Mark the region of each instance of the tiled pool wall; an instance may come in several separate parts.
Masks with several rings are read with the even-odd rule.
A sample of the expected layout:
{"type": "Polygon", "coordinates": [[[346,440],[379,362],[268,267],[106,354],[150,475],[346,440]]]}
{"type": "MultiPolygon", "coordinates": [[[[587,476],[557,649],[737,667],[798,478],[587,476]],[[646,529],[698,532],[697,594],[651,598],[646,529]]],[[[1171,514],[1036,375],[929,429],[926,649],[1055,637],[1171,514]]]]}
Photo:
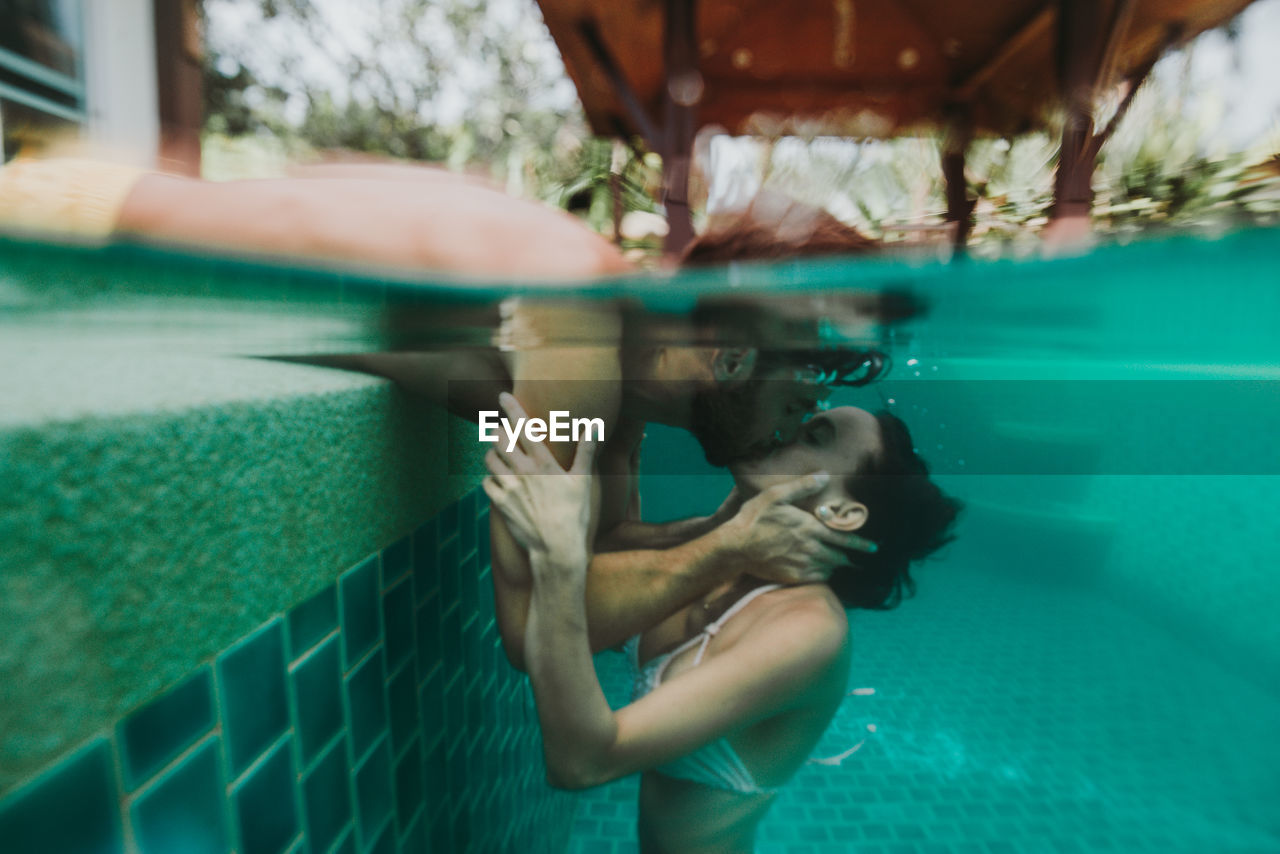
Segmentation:
{"type": "Polygon", "coordinates": [[[8,854],[60,854],[64,852],[186,854],[235,851],[241,854],[562,851],[567,843],[575,799],[547,787],[530,684],[505,661],[495,622],[488,550],[488,508],[482,496],[473,491],[406,536],[343,573],[336,582],[274,617],[68,755],[0,799],[0,847],[8,854]]]}

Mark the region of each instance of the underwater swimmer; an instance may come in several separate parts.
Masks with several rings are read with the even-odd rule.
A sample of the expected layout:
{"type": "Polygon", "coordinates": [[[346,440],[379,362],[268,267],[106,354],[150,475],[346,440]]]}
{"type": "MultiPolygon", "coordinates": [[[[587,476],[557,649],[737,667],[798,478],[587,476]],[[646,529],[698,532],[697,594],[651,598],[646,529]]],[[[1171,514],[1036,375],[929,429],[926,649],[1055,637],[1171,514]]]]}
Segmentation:
{"type": "MultiPolygon", "coordinates": [[[[635,645],[636,689],[630,704],[613,712],[601,691],[592,660],[584,593],[589,582],[593,447],[583,444],[567,474],[542,444],[524,443],[513,452],[491,451],[485,459],[491,473],[483,486],[516,539],[529,553],[533,579],[525,652],[542,730],[549,782],[563,788],[587,788],[641,771],[638,832],[642,851],[649,854],[753,851],[757,827],[779,790],[805,762],[844,698],[851,653],[846,607],[891,608],[914,589],[908,568],[947,542],[959,505],[932,484],[902,422],[890,415],[845,406],[813,417],[795,443],[731,467],[747,513],[784,501],[835,532],[864,532],[882,544],[874,554],[852,552],[827,582],[777,586],[746,572],[644,632],[635,645]]],[[[747,520],[741,519],[724,526],[746,537],[747,520]]],[[[503,396],[508,413],[522,412],[514,399],[503,396]]]]}

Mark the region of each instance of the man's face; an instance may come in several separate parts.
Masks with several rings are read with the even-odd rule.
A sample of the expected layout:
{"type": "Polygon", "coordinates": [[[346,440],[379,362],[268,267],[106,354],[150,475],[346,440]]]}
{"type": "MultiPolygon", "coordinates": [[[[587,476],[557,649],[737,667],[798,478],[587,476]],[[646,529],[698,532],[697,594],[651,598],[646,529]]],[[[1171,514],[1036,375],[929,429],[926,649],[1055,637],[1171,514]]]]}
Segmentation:
{"type": "MultiPolygon", "coordinates": [[[[820,413],[804,424],[796,441],[773,450],[765,456],[737,461],[729,466],[737,485],[747,495],[754,495],[766,489],[818,471],[828,471],[834,483],[841,483],[849,476],[859,472],[870,455],[883,453],[883,440],[876,416],[866,410],[846,405],[820,413]]],[[[808,510],[810,504],[817,504],[816,496],[806,502],[796,503],[808,510]]]]}
{"type": "Polygon", "coordinates": [[[811,372],[793,367],[779,367],[733,386],[721,386],[695,396],[692,430],[712,465],[725,466],[736,460],[760,456],[779,446],[794,441],[805,421],[831,393],[831,389],[816,382],[811,372]]]}

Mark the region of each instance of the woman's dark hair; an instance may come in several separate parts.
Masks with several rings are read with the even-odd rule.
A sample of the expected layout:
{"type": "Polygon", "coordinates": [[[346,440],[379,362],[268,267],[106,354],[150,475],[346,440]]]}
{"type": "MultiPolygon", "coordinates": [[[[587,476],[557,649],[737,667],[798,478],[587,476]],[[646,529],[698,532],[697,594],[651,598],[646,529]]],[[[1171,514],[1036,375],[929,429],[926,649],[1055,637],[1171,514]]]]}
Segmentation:
{"type": "Polygon", "coordinates": [[[835,570],[828,584],[846,608],[890,610],[915,593],[915,583],[910,574],[911,564],[927,558],[954,538],[952,527],[963,506],[958,500],[946,495],[929,477],[927,465],[915,451],[905,422],[885,411],[876,412],[883,447],[846,480],[848,494],[868,507],[867,522],[857,533],[878,544],[876,553],[850,552],[850,566],[835,570]]]}

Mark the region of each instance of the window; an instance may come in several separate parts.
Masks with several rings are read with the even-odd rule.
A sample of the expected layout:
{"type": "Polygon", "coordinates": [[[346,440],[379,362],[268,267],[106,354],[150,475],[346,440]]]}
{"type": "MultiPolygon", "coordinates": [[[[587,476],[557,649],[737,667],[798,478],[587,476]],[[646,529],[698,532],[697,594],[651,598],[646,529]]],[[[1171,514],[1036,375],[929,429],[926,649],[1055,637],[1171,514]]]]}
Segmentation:
{"type": "Polygon", "coordinates": [[[3,160],[10,160],[22,147],[78,128],[86,118],[83,65],[84,26],[82,0],[0,0],[0,135],[3,139],[3,160]]]}

